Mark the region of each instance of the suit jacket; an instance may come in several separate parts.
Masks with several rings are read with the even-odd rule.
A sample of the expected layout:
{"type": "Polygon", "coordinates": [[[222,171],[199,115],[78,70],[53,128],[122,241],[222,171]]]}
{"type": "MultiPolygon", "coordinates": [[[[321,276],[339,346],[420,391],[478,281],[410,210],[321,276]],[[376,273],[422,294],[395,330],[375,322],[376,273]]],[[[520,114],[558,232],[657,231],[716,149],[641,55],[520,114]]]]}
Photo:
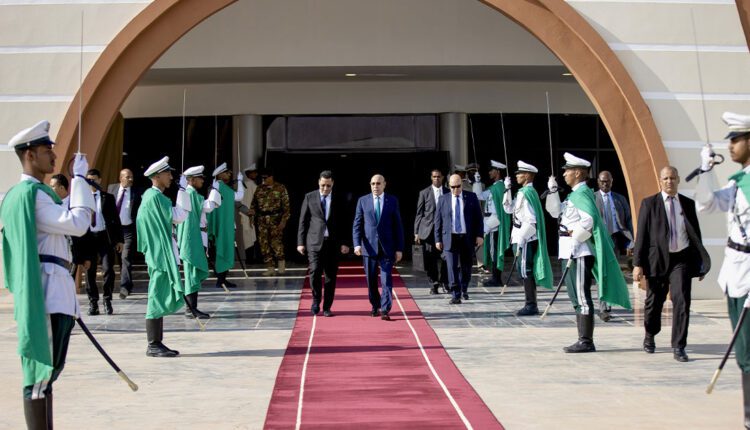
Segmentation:
{"type": "MultiPolygon", "coordinates": [[[[432,184],[426,188],[420,191],[418,201],[414,225],[414,231],[421,240],[426,240],[431,237],[434,237],[434,215],[436,211],[436,203],[434,197],[432,184]]],[[[449,189],[443,185],[441,188],[441,194],[445,194],[449,193],[449,189]]]]}
{"type": "MultiPolygon", "coordinates": [[[[453,194],[444,194],[439,198],[437,210],[434,220],[434,231],[436,242],[442,242],[443,250],[451,251],[458,249],[459,244],[453,244],[451,235],[453,219],[452,212],[453,194]]],[[[472,192],[462,191],[464,210],[464,223],[467,224],[463,227],[466,234],[465,239],[468,245],[473,248],[477,237],[482,239],[484,235],[483,216],[482,211],[476,194],[472,192]]]]}
{"type": "MultiPolygon", "coordinates": [[[[644,199],[639,210],[638,227],[634,250],[633,265],[642,267],[646,277],[659,277],[667,275],[669,264],[669,224],[665,207],[661,192],[655,195],[644,199]]],[[[687,249],[689,253],[689,277],[697,277],[705,275],[710,269],[711,263],[710,258],[702,244],[701,233],[696,213],[694,200],[678,193],[679,200],[684,216],[686,229],[690,244],[687,249]]]]}
{"type": "MultiPolygon", "coordinates": [[[[619,228],[629,240],[633,240],[633,231],[632,220],[629,203],[626,197],[618,193],[610,192],[615,209],[615,217],[619,228]]],[[[595,193],[595,204],[604,221],[604,204],[601,192],[597,191],[595,193]]]]}
{"type": "Polygon", "coordinates": [[[302,203],[299,221],[297,240],[297,245],[304,245],[308,251],[317,252],[322,248],[326,226],[328,228],[329,238],[337,248],[348,243],[348,223],[346,217],[345,203],[341,197],[335,193],[330,193],[330,211],[326,222],[321,205],[321,196],[319,191],[315,190],[306,194],[302,203]]]}
{"type": "Polygon", "coordinates": [[[404,252],[404,234],[399,207],[398,199],[394,195],[383,193],[384,199],[382,206],[382,210],[379,222],[376,221],[373,199],[373,194],[368,194],[360,197],[357,203],[352,233],[354,247],[361,246],[363,255],[373,257],[378,256],[378,246],[380,246],[387,257],[393,259],[396,252],[404,252]]]}
{"type": "MultiPolygon", "coordinates": [[[[130,197],[131,218],[133,222],[132,226],[135,226],[135,222],[140,204],[143,191],[131,185],[129,197],[130,197]]],[[[108,185],[108,193],[114,196],[116,204],[117,195],[119,190],[120,183],[118,183],[108,185]]]]}

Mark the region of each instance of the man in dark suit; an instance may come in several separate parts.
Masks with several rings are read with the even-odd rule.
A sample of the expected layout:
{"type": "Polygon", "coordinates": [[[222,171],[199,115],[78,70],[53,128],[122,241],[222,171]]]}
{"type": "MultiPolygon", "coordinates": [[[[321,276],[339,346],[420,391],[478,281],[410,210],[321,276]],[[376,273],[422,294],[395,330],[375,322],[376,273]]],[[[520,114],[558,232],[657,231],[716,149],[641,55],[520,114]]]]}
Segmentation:
{"type": "MultiPolygon", "coordinates": [[[[618,193],[611,191],[613,182],[612,174],[608,171],[602,171],[598,176],[598,181],[599,191],[595,193],[595,204],[611,238],[616,256],[628,255],[632,255],[633,241],[633,232],[632,221],[629,202],[626,197],[618,193]]],[[[600,300],[600,309],[599,316],[605,323],[611,319],[611,307],[604,301],[600,300]]]]}
{"type": "Polygon", "coordinates": [[[398,200],[395,196],[384,194],[386,184],[385,179],[381,174],[376,174],[371,178],[370,183],[372,193],[359,198],[356,209],[353,225],[353,242],[355,255],[364,256],[364,265],[368,288],[368,296],[372,308],[371,316],[376,318],[379,314],[383,320],[390,320],[389,314],[392,304],[392,269],[394,264],[399,262],[403,256],[404,242],[404,236],[398,200]],[[382,296],[378,290],[377,271],[380,266],[382,290],[382,296]]]}
{"type": "Polygon", "coordinates": [[[437,242],[435,247],[444,252],[445,259],[448,266],[448,278],[453,297],[450,304],[461,304],[461,298],[469,300],[468,287],[471,278],[472,260],[475,248],[482,245],[484,235],[483,216],[479,201],[475,193],[462,190],[462,181],[460,175],[454,174],[449,178],[450,194],[444,194],[439,198],[434,223],[434,234],[437,242]]]}
{"type": "Polygon", "coordinates": [[[446,287],[447,277],[447,267],[443,262],[440,255],[440,251],[435,248],[434,221],[434,217],[438,200],[441,195],[449,193],[448,188],[443,185],[443,175],[440,170],[434,169],[431,173],[431,185],[420,191],[418,201],[414,225],[414,240],[417,245],[422,245],[423,249],[425,271],[432,286],[430,294],[438,294],[440,286],[446,287]]]}
{"type": "Polygon", "coordinates": [[[298,232],[297,249],[300,254],[308,253],[313,300],[311,311],[314,316],[320,312],[321,296],[323,295],[323,316],[332,317],[331,307],[334,299],[337,271],[339,262],[339,253],[346,254],[350,251],[346,241],[348,223],[345,217],[344,201],[332,193],[334,183],[331,170],[322,171],[318,181],[319,189],[306,194],[302,204],[299,222],[298,232]],[[325,274],[325,289],[324,296],[322,278],[325,274]]]}
{"type": "Polygon", "coordinates": [[[635,243],[633,279],[640,282],[644,276],[647,283],[647,295],[644,312],[645,337],[643,343],[644,352],[651,353],[655,351],[655,336],[661,331],[661,314],[667,294],[670,291],[673,305],[672,344],[674,359],[686,363],[688,359],[685,349],[687,339],[691,298],[691,278],[699,277],[701,281],[710,268],[710,259],[701,241],[701,233],[693,200],[677,192],[680,179],[676,168],[668,166],[660,171],[660,182],[661,192],[642,201],[639,213],[637,236],[635,243]]]}
{"type": "Polygon", "coordinates": [[[120,286],[119,298],[124,299],[131,293],[133,288],[132,275],[132,260],[135,252],[136,244],[136,226],[135,221],[137,216],[137,212],[141,201],[141,191],[133,188],[133,172],[129,169],[122,169],[120,173],[118,184],[110,184],[107,192],[115,197],[115,209],[119,216],[123,234],[123,245],[120,254],[121,265],[120,286]]]}
{"type": "MultiPolygon", "coordinates": [[[[96,205],[96,210],[92,215],[91,224],[87,233],[92,248],[90,249],[91,263],[87,271],[86,280],[86,289],[89,300],[89,306],[88,315],[99,315],[98,303],[99,294],[96,282],[97,260],[101,257],[102,270],[104,274],[103,292],[105,312],[110,316],[113,312],[111,301],[115,275],[113,266],[114,262],[114,251],[121,252],[123,244],[123,235],[120,220],[116,210],[116,205],[114,196],[92,185],[91,187],[96,205]]],[[[97,184],[101,184],[101,173],[96,169],[90,169],[87,173],[87,179],[97,184]]]]}

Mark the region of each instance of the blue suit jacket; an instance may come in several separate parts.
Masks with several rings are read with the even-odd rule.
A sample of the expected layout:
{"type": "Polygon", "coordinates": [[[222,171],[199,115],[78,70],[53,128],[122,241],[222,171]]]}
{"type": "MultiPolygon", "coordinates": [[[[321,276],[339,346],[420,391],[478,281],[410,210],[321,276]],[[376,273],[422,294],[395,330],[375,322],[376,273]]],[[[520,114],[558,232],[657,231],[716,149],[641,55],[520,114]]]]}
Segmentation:
{"type": "MultiPolygon", "coordinates": [[[[466,240],[471,248],[473,248],[477,238],[483,238],[484,234],[483,227],[483,217],[481,208],[476,194],[472,192],[462,191],[464,210],[464,223],[463,230],[466,235],[466,240]]],[[[454,250],[454,246],[451,235],[453,218],[452,213],[453,195],[449,193],[440,196],[437,209],[435,215],[434,225],[436,242],[442,242],[443,250],[449,251],[454,250]]]]}
{"type": "Polygon", "coordinates": [[[379,224],[376,220],[372,194],[368,194],[359,198],[356,209],[353,227],[353,246],[362,246],[362,255],[374,257],[378,255],[378,242],[382,248],[386,256],[393,259],[397,251],[404,252],[404,236],[398,200],[395,196],[384,193],[384,200],[382,206],[382,211],[379,224]]]}

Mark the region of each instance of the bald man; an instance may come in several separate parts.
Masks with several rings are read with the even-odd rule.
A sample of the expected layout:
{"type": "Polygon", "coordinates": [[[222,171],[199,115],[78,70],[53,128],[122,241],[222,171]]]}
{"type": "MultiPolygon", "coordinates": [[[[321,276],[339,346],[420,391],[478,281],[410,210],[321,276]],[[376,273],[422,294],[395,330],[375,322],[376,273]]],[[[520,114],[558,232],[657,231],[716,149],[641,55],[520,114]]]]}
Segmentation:
{"type": "Polygon", "coordinates": [[[119,183],[108,185],[108,192],[114,196],[116,200],[116,209],[119,215],[123,233],[124,242],[120,256],[121,263],[120,290],[119,297],[124,300],[132,291],[133,286],[132,277],[132,261],[136,248],[136,235],[135,222],[138,210],[141,200],[142,191],[133,187],[134,175],[130,169],[125,168],[120,171],[119,179],[119,183]]]}
{"type": "Polygon", "coordinates": [[[371,193],[360,197],[357,204],[353,226],[353,242],[355,255],[363,256],[372,318],[380,315],[382,320],[390,320],[389,314],[392,304],[392,278],[391,274],[393,266],[401,260],[404,247],[404,235],[398,200],[395,196],[384,193],[386,182],[382,175],[376,174],[370,180],[371,193]],[[380,270],[380,275],[382,287],[382,295],[378,290],[378,266],[380,270]]]}

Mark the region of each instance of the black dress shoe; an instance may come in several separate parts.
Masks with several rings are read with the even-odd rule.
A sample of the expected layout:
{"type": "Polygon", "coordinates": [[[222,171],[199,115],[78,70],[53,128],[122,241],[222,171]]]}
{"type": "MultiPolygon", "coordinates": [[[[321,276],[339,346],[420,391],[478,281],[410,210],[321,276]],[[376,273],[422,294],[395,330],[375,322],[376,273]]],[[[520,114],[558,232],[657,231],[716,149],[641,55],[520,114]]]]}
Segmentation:
{"type": "Polygon", "coordinates": [[[456,297],[455,297],[450,300],[449,304],[460,304],[462,303],[460,298],[456,297]]]}
{"type": "Polygon", "coordinates": [[[674,348],[673,351],[673,355],[675,360],[679,362],[688,362],[688,356],[685,351],[684,348],[674,348]]]}
{"type": "Polygon", "coordinates": [[[111,300],[106,300],[104,301],[104,305],[105,313],[108,315],[112,315],[113,313],[113,309],[112,305],[111,300]]]}
{"type": "Polygon", "coordinates": [[[526,305],[518,311],[516,312],[516,316],[531,316],[538,315],[539,311],[537,305],[526,305]]]}
{"type": "Polygon", "coordinates": [[[644,338],[643,343],[643,349],[646,353],[653,354],[655,351],[655,341],[653,337],[653,336],[646,335],[644,338]]]}
{"type": "Polygon", "coordinates": [[[87,315],[91,316],[100,315],[100,313],[99,308],[97,303],[90,303],[88,311],[87,310],[87,315]]]}
{"type": "Polygon", "coordinates": [[[603,310],[605,311],[600,311],[598,314],[600,318],[603,322],[607,322],[611,320],[612,318],[610,311],[609,311],[603,310]]]}
{"type": "Polygon", "coordinates": [[[196,317],[199,319],[209,319],[212,317],[208,314],[203,312],[196,308],[194,317],[196,317]]]}
{"type": "Polygon", "coordinates": [[[146,352],[146,356],[151,357],[176,357],[179,353],[175,351],[166,348],[163,344],[159,343],[157,344],[149,344],[146,352]]]}
{"type": "Polygon", "coordinates": [[[372,310],[370,314],[372,318],[373,317],[377,317],[380,316],[380,312],[377,310],[372,310]]]}
{"type": "Polygon", "coordinates": [[[567,347],[563,348],[564,352],[569,353],[583,353],[596,352],[595,345],[591,342],[583,342],[579,340],[575,343],[567,347]]]}
{"type": "Polygon", "coordinates": [[[130,292],[127,288],[123,287],[121,289],[120,287],[119,298],[121,299],[125,299],[129,296],[130,292]]]}
{"type": "Polygon", "coordinates": [[[490,279],[482,281],[482,285],[488,287],[495,287],[500,286],[503,284],[501,282],[495,279],[490,279]]]}
{"type": "Polygon", "coordinates": [[[381,320],[390,321],[391,319],[388,314],[389,313],[383,313],[381,317],[381,320]]]}
{"type": "Polygon", "coordinates": [[[429,293],[432,295],[439,294],[439,284],[433,284],[429,293]]]}
{"type": "Polygon", "coordinates": [[[227,280],[226,279],[224,283],[227,288],[237,288],[237,284],[231,282],[227,280]]]}
{"type": "Polygon", "coordinates": [[[465,300],[469,300],[469,297],[468,292],[467,294],[466,292],[462,294],[463,299],[465,300]]]}
{"type": "Polygon", "coordinates": [[[313,304],[311,308],[311,311],[312,315],[316,315],[320,312],[320,308],[319,305],[315,304],[313,304]]]}
{"type": "Polygon", "coordinates": [[[323,316],[326,317],[332,317],[333,315],[331,311],[329,310],[324,310],[323,312],[323,316]]]}

